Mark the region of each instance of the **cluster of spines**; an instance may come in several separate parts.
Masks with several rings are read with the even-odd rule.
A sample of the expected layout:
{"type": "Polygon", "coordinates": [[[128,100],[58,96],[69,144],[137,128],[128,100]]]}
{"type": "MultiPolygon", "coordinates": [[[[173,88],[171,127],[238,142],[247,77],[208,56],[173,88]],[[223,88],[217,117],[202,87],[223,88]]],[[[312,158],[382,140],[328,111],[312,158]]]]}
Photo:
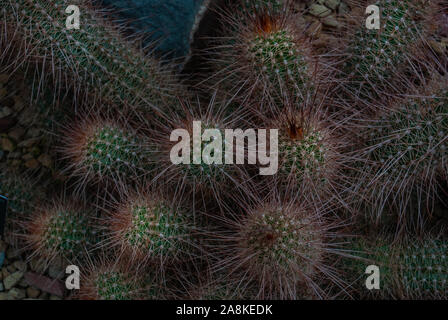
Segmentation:
{"type": "Polygon", "coordinates": [[[64,143],[61,148],[61,154],[70,161],[67,166],[73,175],[79,177],[81,182],[85,182],[85,180],[104,182],[111,181],[118,185],[126,182],[131,183],[136,181],[150,172],[155,160],[154,157],[155,153],[154,150],[145,139],[143,135],[138,134],[127,126],[121,125],[117,120],[106,120],[98,118],[94,118],[89,120],[85,119],[65,132],[64,143]]]}
{"type": "MultiPolygon", "coordinates": [[[[229,220],[227,227],[232,229],[232,234],[221,236],[227,244],[223,254],[224,258],[213,267],[217,270],[232,270],[233,275],[240,275],[242,278],[234,279],[237,289],[252,283],[253,294],[252,298],[298,299],[303,298],[313,298],[325,296],[328,292],[321,287],[323,278],[330,273],[332,268],[327,264],[330,258],[340,255],[337,247],[330,244],[338,235],[330,230],[334,227],[323,217],[319,210],[306,204],[306,201],[281,199],[273,196],[254,204],[242,204],[244,213],[235,214],[235,220],[229,220]]],[[[232,283],[232,276],[228,281],[232,283]]]]}

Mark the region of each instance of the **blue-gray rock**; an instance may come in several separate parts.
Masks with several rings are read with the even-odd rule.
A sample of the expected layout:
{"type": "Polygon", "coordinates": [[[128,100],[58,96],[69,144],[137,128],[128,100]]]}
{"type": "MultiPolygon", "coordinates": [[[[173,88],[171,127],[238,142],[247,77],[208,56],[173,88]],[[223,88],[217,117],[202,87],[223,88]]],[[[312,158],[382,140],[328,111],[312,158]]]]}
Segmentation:
{"type": "Polygon", "coordinates": [[[144,32],[146,39],[146,43],[150,43],[154,41],[159,41],[157,48],[158,52],[174,58],[185,57],[189,54],[192,33],[198,24],[198,22],[209,0],[98,0],[103,6],[110,7],[118,10],[119,17],[124,19],[136,32],[144,32]]]}

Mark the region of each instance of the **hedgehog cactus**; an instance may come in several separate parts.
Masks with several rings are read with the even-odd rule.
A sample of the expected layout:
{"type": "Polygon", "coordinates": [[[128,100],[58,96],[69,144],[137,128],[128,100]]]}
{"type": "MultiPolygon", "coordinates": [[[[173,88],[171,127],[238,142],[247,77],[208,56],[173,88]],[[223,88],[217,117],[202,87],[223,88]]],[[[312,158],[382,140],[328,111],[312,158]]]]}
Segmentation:
{"type": "MultiPolygon", "coordinates": [[[[348,77],[347,91],[358,99],[370,103],[374,102],[385,93],[396,93],[397,85],[402,92],[403,85],[397,82],[402,78],[401,74],[407,69],[415,69],[415,65],[422,62],[420,52],[425,46],[425,35],[429,34],[431,19],[423,20],[430,17],[433,12],[433,5],[423,0],[380,0],[375,3],[380,9],[380,30],[368,29],[365,25],[365,18],[358,19],[364,24],[358,28],[349,45],[349,56],[345,64],[345,72],[348,77]]],[[[360,7],[364,13],[366,6],[372,3],[363,3],[360,7]]]]}
{"type": "Polygon", "coordinates": [[[133,259],[142,262],[177,261],[185,260],[189,258],[192,250],[193,233],[194,229],[191,225],[188,218],[183,210],[172,205],[162,197],[155,194],[148,194],[137,196],[129,196],[127,201],[119,205],[118,208],[111,216],[108,223],[108,228],[114,245],[120,247],[122,252],[133,259]]]}
{"type": "Polygon", "coordinates": [[[154,59],[146,56],[144,52],[134,47],[120,35],[120,31],[104,20],[99,12],[92,8],[89,1],[80,0],[76,1],[60,0],[3,0],[0,1],[7,28],[16,30],[12,43],[18,42],[12,48],[24,52],[13,52],[14,56],[19,57],[15,63],[9,62],[14,69],[17,64],[27,63],[34,60],[38,57],[37,61],[44,64],[45,70],[52,73],[55,80],[62,80],[54,83],[66,83],[73,88],[77,95],[94,96],[92,100],[108,103],[120,105],[124,104],[140,111],[161,112],[160,105],[170,99],[176,89],[171,75],[154,59]],[[70,30],[66,28],[66,20],[68,16],[65,11],[69,5],[77,5],[82,8],[81,14],[80,29],[70,30]]]}
{"type": "Polygon", "coordinates": [[[373,296],[385,298],[414,299],[446,299],[448,292],[448,276],[446,271],[448,267],[447,260],[448,246],[445,240],[435,239],[429,236],[426,240],[411,239],[407,238],[397,244],[383,238],[372,241],[357,241],[353,248],[358,252],[362,259],[347,261],[347,270],[354,275],[362,275],[369,264],[379,266],[380,274],[380,289],[370,290],[365,289],[365,278],[355,284],[354,287],[362,297],[373,296]]]}
{"type": "Polygon", "coordinates": [[[325,200],[334,196],[337,189],[337,197],[341,198],[347,195],[341,187],[341,182],[346,183],[352,180],[346,172],[344,172],[343,167],[350,167],[352,161],[346,153],[347,148],[351,143],[346,134],[341,134],[339,125],[324,117],[324,113],[318,112],[297,114],[294,110],[286,112],[269,122],[268,127],[279,129],[278,150],[278,156],[279,166],[278,173],[274,176],[266,178],[275,183],[281,183],[277,187],[299,193],[314,201],[319,199],[325,200]]]}
{"type": "Polygon", "coordinates": [[[146,143],[144,138],[125,125],[121,125],[119,121],[113,120],[106,120],[97,118],[87,119],[74,126],[64,136],[64,143],[61,151],[69,160],[68,168],[74,176],[78,176],[81,183],[92,181],[102,182],[113,181],[118,187],[125,182],[132,182],[136,181],[151,170],[151,166],[154,162],[152,148],[146,143]]]}
{"type": "Polygon", "coordinates": [[[447,118],[448,94],[446,90],[446,80],[441,80],[440,84],[431,84],[427,90],[431,93],[415,97],[411,97],[395,102],[392,108],[388,107],[381,111],[381,115],[378,119],[363,121],[363,127],[367,124],[366,136],[367,146],[364,151],[368,158],[364,173],[360,178],[360,184],[366,188],[369,198],[374,204],[374,208],[379,209],[377,215],[381,214],[384,205],[390,201],[397,207],[400,214],[404,213],[409,204],[412,193],[416,193],[420,199],[424,194],[431,203],[433,199],[438,176],[446,176],[448,163],[446,156],[448,124],[447,118]]]}
{"type": "Polygon", "coordinates": [[[272,104],[282,106],[284,101],[297,101],[298,109],[306,109],[306,105],[311,103],[311,99],[315,94],[316,84],[321,82],[324,76],[320,63],[312,54],[303,34],[298,32],[289,13],[278,14],[272,9],[267,9],[257,13],[254,17],[247,16],[242,19],[231,14],[228,18],[228,24],[224,26],[226,34],[217,41],[221,43],[216,49],[220,57],[209,62],[217,67],[217,84],[222,84],[231,92],[237,92],[239,100],[245,101],[249,98],[260,98],[262,106],[258,105],[263,111],[269,110],[272,104]]]}
{"type": "Polygon", "coordinates": [[[74,259],[80,259],[92,246],[95,239],[95,232],[91,225],[88,212],[84,209],[71,204],[57,203],[50,207],[42,207],[37,210],[36,214],[25,223],[25,227],[26,231],[24,237],[34,251],[35,255],[46,263],[50,262],[57,257],[61,257],[71,262],[74,259]]]}
{"type": "Polygon", "coordinates": [[[229,227],[236,229],[228,237],[228,241],[234,245],[225,249],[229,256],[214,266],[218,270],[225,268],[234,272],[241,271],[242,278],[235,279],[241,285],[254,281],[259,289],[253,298],[295,299],[309,297],[323,296],[327,293],[319,286],[320,278],[327,276],[331,269],[327,264],[329,257],[338,254],[337,248],[331,245],[332,238],[337,237],[336,233],[329,231],[332,229],[331,224],[324,220],[318,209],[312,208],[304,203],[288,200],[281,200],[279,196],[273,196],[256,204],[245,204],[244,214],[235,214],[236,221],[229,221],[229,227]]]}

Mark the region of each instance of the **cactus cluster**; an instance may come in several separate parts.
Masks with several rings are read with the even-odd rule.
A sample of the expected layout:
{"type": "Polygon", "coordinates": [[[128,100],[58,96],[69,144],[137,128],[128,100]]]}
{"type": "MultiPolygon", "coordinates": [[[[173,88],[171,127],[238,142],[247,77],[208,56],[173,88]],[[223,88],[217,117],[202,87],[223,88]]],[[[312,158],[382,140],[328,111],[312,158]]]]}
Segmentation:
{"type": "MultiPolygon", "coordinates": [[[[381,0],[376,3],[381,9],[381,30],[369,30],[349,22],[368,1],[349,1],[340,34],[328,33],[326,37],[340,37],[315,53],[318,34],[328,26],[310,36],[306,31],[326,17],[307,16],[331,2],[321,0],[311,11],[312,1],[247,0],[223,1],[228,10],[218,11],[215,37],[202,40],[209,48],[191,57],[206,62],[190,79],[187,91],[176,74],[154,54],[141,48],[138,37],[129,41],[125,28],[116,24],[87,0],[0,0],[0,78],[22,70],[31,89],[29,109],[49,116],[42,128],[50,138],[46,141],[56,160],[51,172],[35,170],[37,184],[30,184],[20,172],[13,176],[1,166],[0,192],[10,198],[10,211],[18,220],[17,226],[9,223],[7,233],[18,233],[24,253],[49,265],[56,259],[81,267],[81,289],[70,296],[79,299],[110,300],[185,298],[200,299],[327,299],[335,298],[447,299],[447,271],[446,213],[435,212],[443,203],[448,175],[447,149],[448,129],[448,81],[440,61],[427,50],[436,11],[443,8],[438,1],[381,0]],[[365,267],[372,264],[380,266],[382,290],[365,292],[365,267]],[[77,3],[82,9],[80,30],[65,28],[65,7],[77,3]],[[262,175],[263,154],[278,158],[278,170],[271,176],[262,175]],[[244,156],[236,154],[239,140],[226,141],[226,129],[239,130],[244,136],[244,156]],[[233,145],[233,164],[226,163],[226,150],[233,145]],[[361,230],[360,241],[345,241],[347,235],[357,234],[361,230]],[[189,164],[173,162],[173,155],[178,159],[188,158],[189,164]],[[245,130],[255,133],[257,148],[251,144],[253,140],[245,130]],[[36,185],[51,185],[42,195],[36,185]],[[394,216],[384,226],[377,222],[382,218],[394,216]],[[259,133],[270,131],[264,145],[259,133]]],[[[0,128],[3,139],[3,126],[15,126],[14,119],[1,117],[0,128]]]]}

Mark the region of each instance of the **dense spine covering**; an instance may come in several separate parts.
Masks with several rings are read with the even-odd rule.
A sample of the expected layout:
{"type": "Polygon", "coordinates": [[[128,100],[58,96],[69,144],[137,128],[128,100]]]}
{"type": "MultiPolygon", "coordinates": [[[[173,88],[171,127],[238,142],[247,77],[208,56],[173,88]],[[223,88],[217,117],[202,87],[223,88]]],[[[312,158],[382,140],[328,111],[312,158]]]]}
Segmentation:
{"type": "MultiPolygon", "coordinates": [[[[389,0],[380,0],[375,3],[380,9],[380,29],[368,29],[365,25],[366,18],[359,16],[357,20],[362,23],[350,40],[347,58],[345,62],[344,73],[347,93],[355,98],[357,103],[361,101],[371,105],[375,103],[385,95],[400,93],[406,90],[402,81],[407,77],[411,77],[412,73],[419,69],[418,65],[424,63],[425,58],[424,51],[427,46],[426,40],[431,28],[431,17],[434,12],[434,6],[425,0],[405,0],[401,1],[389,0]]],[[[362,2],[356,6],[364,14],[365,8],[372,3],[362,2]]]]}
{"type": "Polygon", "coordinates": [[[253,281],[255,290],[253,298],[258,299],[299,299],[323,297],[328,293],[321,285],[324,278],[328,276],[331,283],[334,278],[329,275],[336,271],[332,267],[334,257],[340,254],[338,247],[331,243],[339,236],[334,230],[333,223],[328,222],[319,209],[294,200],[285,200],[278,196],[273,195],[255,204],[242,204],[244,212],[236,214],[234,218],[228,220],[227,229],[231,229],[227,235],[224,231],[221,239],[225,239],[226,247],[222,249],[226,258],[213,265],[214,270],[231,270],[232,274],[241,276],[234,279],[236,288],[247,285],[253,281]]]}
{"type": "Polygon", "coordinates": [[[127,183],[132,183],[137,181],[150,173],[155,160],[156,151],[144,135],[136,133],[128,124],[124,125],[120,121],[98,117],[92,117],[89,119],[85,119],[65,130],[60,149],[63,158],[67,158],[67,169],[71,175],[78,178],[80,184],[83,188],[86,182],[96,182],[105,183],[112,182],[116,187],[121,188],[127,183]]]}
{"type": "Polygon", "coordinates": [[[78,292],[74,296],[75,299],[88,300],[138,300],[150,298],[147,293],[145,280],[143,276],[139,275],[137,270],[127,263],[118,263],[103,257],[97,259],[85,267],[85,275],[83,278],[83,284],[78,292]]]}
{"type": "Polygon", "coordinates": [[[106,235],[108,234],[110,239],[111,245],[131,259],[141,264],[148,263],[171,263],[177,261],[181,261],[190,260],[194,253],[194,240],[195,228],[190,221],[188,213],[156,193],[149,193],[141,195],[130,195],[127,200],[117,206],[117,208],[107,220],[107,228],[106,235]]]}
{"type": "MultiPolygon", "coordinates": [[[[217,39],[216,52],[211,52],[209,62],[219,70],[212,79],[216,78],[216,86],[222,86],[229,92],[237,95],[240,101],[257,99],[255,108],[265,113],[274,105],[281,107],[285,101],[296,102],[297,109],[306,109],[317,93],[316,88],[324,83],[325,69],[317,57],[313,55],[305,35],[298,30],[288,10],[277,10],[272,6],[261,6],[257,9],[242,12],[235,10],[240,14],[227,13],[225,18],[224,35],[217,39]]],[[[326,83],[331,80],[325,78],[326,83]]]]}
{"type": "Polygon", "coordinates": [[[37,209],[34,215],[24,222],[26,232],[22,235],[33,251],[32,256],[36,255],[40,259],[46,264],[50,263],[55,258],[63,258],[70,262],[81,259],[92,247],[96,239],[96,234],[95,230],[92,226],[91,213],[86,209],[73,204],[67,204],[61,201],[55,201],[53,205],[46,207],[42,206],[37,209]]]}
{"type": "Polygon", "coordinates": [[[380,272],[380,289],[370,291],[365,288],[365,279],[354,281],[353,288],[357,290],[357,295],[364,298],[368,297],[372,298],[379,297],[385,299],[446,299],[448,294],[448,277],[447,273],[448,263],[448,245],[445,240],[428,237],[423,240],[407,238],[398,242],[387,239],[379,239],[372,241],[360,240],[353,244],[353,249],[360,258],[359,260],[352,259],[346,262],[346,269],[350,276],[359,276],[370,265],[378,265],[380,272]]]}
{"type": "Polygon", "coordinates": [[[422,93],[392,102],[391,106],[384,107],[376,119],[362,121],[363,131],[365,135],[366,147],[362,151],[366,156],[366,163],[359,179],[359,184],[362,192],[376,211],[376,216],[380,215],[386,205],[391,205],[400,215],[404,215],[414,195],[421,202],[431,203],[434,199],[434,195],[438,184],[437,177],[446,177],[447,171],[447,150],[448,124],[446,115],[448,111],[448,96],[446,88],[447,79],[440,79],[437,84],[432,81],[422,93]]]}
{"type": "Polygon", "coordinates": [[[96,102],[127,106],[142,112],[163,113],[160,107],[164,102],[175,101],[172,97],[177,90],[170,71],[164,69],[156,59],[148,56],[121,35],[119,28],[114,27],[101,17],[101,13],[92,8],[88,1],[81,0],[77,1],[57,0],[46,1],[18,0],[2,0],[1,5],[6,28],[15,30],[13,39],[3,39],[3,43],[9,41],[15,45],[11,47],[13,57],[18,57],[12,62],[5,58],[13,71],[17,65],[36,61],[43,64],[45,72],[41,74],[52,73],[54,83],[71,86],[78,97],[88,97],[96,102]],[[67,15],[65,11],[68,5],[79,5],[81,12],[80,29],[66,29],[67,15]]]}

